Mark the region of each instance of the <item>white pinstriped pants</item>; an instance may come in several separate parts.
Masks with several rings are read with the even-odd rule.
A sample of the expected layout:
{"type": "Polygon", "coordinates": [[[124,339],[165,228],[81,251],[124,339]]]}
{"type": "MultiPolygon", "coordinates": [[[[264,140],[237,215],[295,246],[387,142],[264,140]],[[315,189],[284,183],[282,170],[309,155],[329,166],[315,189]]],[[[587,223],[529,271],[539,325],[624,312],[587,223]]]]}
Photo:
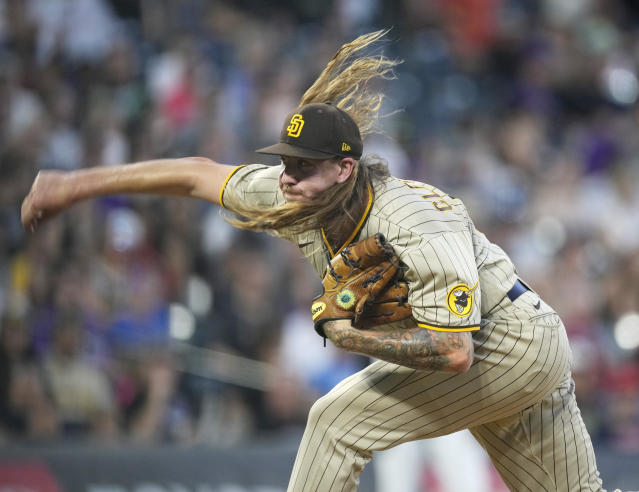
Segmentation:
{"type": "MultiPolygon", "coordinates": [[[[407,441],[435,437],[468,428],[485,449],[508,487],[514,491],[603,491],[592,446],[575,401],[570,369],[571,355],[564,327],[559,318],[543,301],[540,311],[533,308],[539,297],[527,291],[513,302],[506,305],[474,334],[475,358],[470,370],[463,374],[420,371],[381,361],[377,361],[343,381],[313,405],[296,459],[288,488],[289,492],[316,492],[353,491],[357,489],[360,473],[376,451],[386,449],[407,441]]],[[[459,463],[461,474],[465,464],[459,463]]]]}

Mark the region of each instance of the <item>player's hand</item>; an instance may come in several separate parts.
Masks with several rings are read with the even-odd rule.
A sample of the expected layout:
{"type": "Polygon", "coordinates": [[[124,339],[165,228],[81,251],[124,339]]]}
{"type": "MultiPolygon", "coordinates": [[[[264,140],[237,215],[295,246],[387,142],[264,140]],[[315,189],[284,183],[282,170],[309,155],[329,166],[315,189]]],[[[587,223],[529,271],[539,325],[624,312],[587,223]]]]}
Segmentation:
{"type": "Polygon", "coordinates": [[[72,204],[72,188],[67,173],[56,171],[40,171],[36,177],[28,194],[23,201],[21,209],[21,219],[24,229],[34,232],[41,222],[54,216],[72,204]]]}

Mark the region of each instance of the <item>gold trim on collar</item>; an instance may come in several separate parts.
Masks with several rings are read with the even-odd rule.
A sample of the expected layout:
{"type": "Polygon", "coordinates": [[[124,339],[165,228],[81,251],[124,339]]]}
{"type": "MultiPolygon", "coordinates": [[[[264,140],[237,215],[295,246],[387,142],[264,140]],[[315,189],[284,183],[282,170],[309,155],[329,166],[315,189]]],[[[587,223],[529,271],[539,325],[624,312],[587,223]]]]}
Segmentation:
{"type": "Polygon", "coordinates": [[[373,195],[372,190],[370,184],[367,185],[368,193],[368,202],[364,212],[354,230],[345,242],[339,249],[337,252],[333,252],[333,251],[328,241],[323,228],[321,228],[321,233],[324,243],[328,249],[331,259],[341,252],[344,248],[350,244],[360,231],[363,225],[367,218],[369,213],[372,206],[373,199],[373,195]]]}

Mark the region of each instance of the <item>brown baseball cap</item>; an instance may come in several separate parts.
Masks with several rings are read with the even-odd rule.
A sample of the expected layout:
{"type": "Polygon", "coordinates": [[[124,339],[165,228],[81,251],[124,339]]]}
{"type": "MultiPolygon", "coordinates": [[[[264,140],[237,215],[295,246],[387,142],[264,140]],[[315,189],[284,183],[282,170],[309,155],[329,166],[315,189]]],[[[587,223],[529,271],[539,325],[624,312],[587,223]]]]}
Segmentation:
{"type": "Polygon", "coordinates": [[[300,107],[288,115],[280,135],[279,143],[256,150],[257,153],[270,154],[313,159],[328,159],[336,156],[351,157],[358,160],[362,156],[363,145],[360,133],[356,123],[346,112],[329,103],[312,103],[300,107]]]}

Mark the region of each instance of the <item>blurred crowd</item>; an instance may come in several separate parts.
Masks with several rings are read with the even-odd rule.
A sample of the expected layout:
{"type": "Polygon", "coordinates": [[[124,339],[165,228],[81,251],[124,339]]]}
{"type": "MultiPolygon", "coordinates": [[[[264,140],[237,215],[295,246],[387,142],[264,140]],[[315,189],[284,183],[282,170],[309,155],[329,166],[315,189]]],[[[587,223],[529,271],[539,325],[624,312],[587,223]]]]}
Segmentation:
{"type": "Polygon", "coordinates": [[[277,140],[283,119],[340,45],[365,32],[391,27],[383,53],[404,60],[394,80],[383,83],[387,96],[379,133],[365,141],[365,152],[385,156],[394,175],[438,185],[467,203],[479,229],[509,252],[523,278],[561,313],[573,344],[577,398],[595,444],[639,453],[639,80],[639,8],[634,0],[326,0],[216,0],[0,0],[0,443],[84,440],[230,444],[303,425],[310,403],[344,377],[366,365],[367,359],[325,347],[312,329],[308,306],[321,285],[295,247],[264,234],[246,233],[229,227],[217,206],[191,199],[144,196],[105,197],[79,204],[30,235],[20,228],[20,204],[39,169],[67,170],[197,154],[228,164],[263,162],[252,150],[277,140]]]}

